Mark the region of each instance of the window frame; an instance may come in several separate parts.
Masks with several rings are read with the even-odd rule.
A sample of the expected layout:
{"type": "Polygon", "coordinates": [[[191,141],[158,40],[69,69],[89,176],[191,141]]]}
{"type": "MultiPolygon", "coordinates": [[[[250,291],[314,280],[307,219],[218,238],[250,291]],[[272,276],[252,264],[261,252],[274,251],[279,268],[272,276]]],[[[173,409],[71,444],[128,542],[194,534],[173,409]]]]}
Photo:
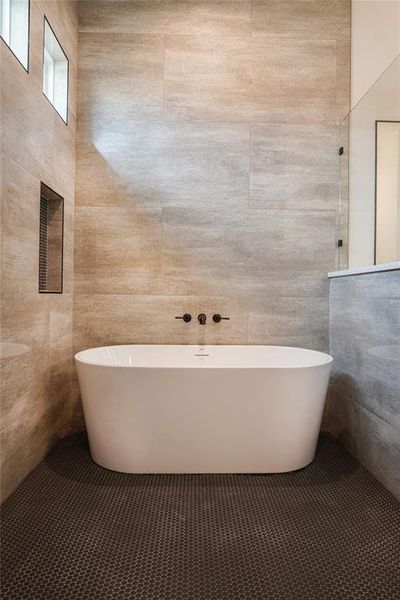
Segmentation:
{"type": "Polygon", "coordinates": [[[43,40],[42,63],[42,83],[41,81],[42,93],[43,95],[59,117],[66,126],[68,126],[69,97],[69,74],[70,76],[69,67],[69,59],[52,26],[47,18],[46,14],[44,14],[43,25],[43,40]],[[45,93],[43,83],[44,76],[45,54],[46,49],[45,46],[45,40],[46,22],[50,29],[61,49],[66,59],[67,63],[67,73],[66,106],[66,115],[65,119],[60,113],[45,93]]]}
{"type": "Polygon", "coordinates": [[[10,51],[17,61],[22,67],[26,73],[29,73],[30,63],[30,45],[31,23],[31,0],[27,0],[28,4],[28,28],[27,35],[28,33],[27,56],[27,66],[24,65],[8,43],[6,41],[1,34],[1,29],[0,32],[0,39],[10,51]]]}

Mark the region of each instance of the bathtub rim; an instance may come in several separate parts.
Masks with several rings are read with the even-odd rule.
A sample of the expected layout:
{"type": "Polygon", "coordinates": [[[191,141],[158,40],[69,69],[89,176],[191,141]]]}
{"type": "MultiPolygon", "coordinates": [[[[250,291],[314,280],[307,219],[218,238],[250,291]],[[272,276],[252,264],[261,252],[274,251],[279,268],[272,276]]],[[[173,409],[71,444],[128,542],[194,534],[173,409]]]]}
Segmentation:
{"type": "Polygon", "coordinates": [[[280,370],[307,369],[321,367],[331,366],[334,360],[333,356],[327,353],[316,350],[294,346],[285,346],[258,344],[250,344],[246,345],[234,344],[207,344],[203,345],[197,344],[115,344],[111,345],[86,348],[74,354],[75,363],[79,363],[86,366],[103,368],[140,370],[138,369],[156,369],[183,370],[181,369],[205,370],[209,369],[216,370],[250,370],[254,369],[265,370],[280,370]],[[267,365],[214,365],[201,363],[197,365],[193,364],[188,365],[176,364],[172,365],[152,364],[139,364],[139,365],[117,364],[119,365],[96,362],[84,358],[83,355],[93,350],[104,350],[117,347],[144,347],[182,347],[195,349],[204,351],[210,348],[236,348],[251,347],[290,350],[299,350],[306,353],[311,353],[325,359],[311,364],[295,364],[291,365],[287,364],[267,365]]]}

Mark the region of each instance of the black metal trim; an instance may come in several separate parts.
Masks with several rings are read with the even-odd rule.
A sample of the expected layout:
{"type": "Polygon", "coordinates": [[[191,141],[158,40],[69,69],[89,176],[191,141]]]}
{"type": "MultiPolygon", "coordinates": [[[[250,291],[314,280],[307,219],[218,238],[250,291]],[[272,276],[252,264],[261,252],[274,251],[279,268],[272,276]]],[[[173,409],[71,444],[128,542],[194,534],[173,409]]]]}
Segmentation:
{"type": "MultiPolygon", "coordinates": [[[[42,192],[43,186],[60,201],[62,202],[62,234],[61,257],[61,285],[59,291],[42,291],[38,287],[38,294],[63,294],[64,286],[64,239],[65,229],[64,225],[65,219],[65,202],[64,198],[44,182],[40,181],[40,197],[42,197],[42,192]]],[[[39,220],[39,237],[40,235],[40,218],[39,220]]],[[[40,260],[40,243],[39,245],[39,262],[40,260]]],[[[39,284],[39,276],[38,278],[38,286],[39,284]]]]}
{"type": "Polygon", "coordinates": [[[43,28],[43,43],[42,66],[42,94],[53,108],[57,114],[61,119],[66,126],[68,126],[69,99],[69,59],[59,39],[46,16],[44,13],[43,28]],[[67,62],[67,98],[66,117],[66,121],[63,117],[58,111],[54,105],[49,99],[46,95],[43,90],[43,76],[44,62],[45,40],[45,22],[48,24],[63,53],[66,58],[67,62]]]}
{"type": "Polygon", "coordinates": [[[30,43],[31,15],[31,4],[30,0],[28,0],[28,38],[27,67],[23,64],[14,52],[1,35],[1,32],[0,35],[0,40],[2,40],[5,45],[10,51],[17,61],[22,67],[25,71],[25,72],[29,74],[30,60],[30,43]]]}

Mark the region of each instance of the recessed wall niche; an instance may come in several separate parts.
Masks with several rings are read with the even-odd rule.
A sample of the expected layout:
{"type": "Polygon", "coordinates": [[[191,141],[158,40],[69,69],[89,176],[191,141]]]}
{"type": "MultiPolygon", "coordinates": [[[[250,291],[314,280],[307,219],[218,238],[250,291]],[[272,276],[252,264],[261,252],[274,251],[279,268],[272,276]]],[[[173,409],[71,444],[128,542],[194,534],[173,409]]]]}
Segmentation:
{"type": "Polygon", "coordinates": [[[64,199],[45,184],[41,183],[40,210],[39,255],[39,293],[62,293],[63,289],[63,249],[64,199]]]}

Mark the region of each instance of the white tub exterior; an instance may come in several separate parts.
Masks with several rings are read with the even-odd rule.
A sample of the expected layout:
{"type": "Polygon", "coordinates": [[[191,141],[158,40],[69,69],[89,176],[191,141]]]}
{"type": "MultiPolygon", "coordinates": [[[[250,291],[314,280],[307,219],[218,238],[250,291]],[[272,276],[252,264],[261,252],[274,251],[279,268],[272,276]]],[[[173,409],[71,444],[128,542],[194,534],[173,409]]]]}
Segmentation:
{"type": "Polygon", "coordinates": [[[96,463],[109,469],[132,473],[196,473],[231,472],[268,473],[292,471],[304,467],[313,460],[320,428],[332,359],[328,354],[304,349],[273,346],[207,346],[130,345],[89,349],[75,355],[92,457],[96,463]]]}

